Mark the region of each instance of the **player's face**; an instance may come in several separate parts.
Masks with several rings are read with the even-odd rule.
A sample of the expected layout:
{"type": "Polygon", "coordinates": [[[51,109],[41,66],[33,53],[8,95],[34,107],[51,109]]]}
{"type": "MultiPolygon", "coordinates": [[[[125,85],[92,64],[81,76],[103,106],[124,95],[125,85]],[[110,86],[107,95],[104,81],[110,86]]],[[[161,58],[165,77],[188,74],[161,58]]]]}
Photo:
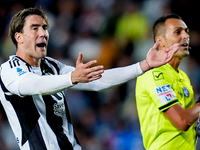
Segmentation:
{"type": "Polygon", "coordinates": [[[26,18],[26,20],[23,29],[22,37],[23,41],[23,48],[27,56],[37,59],[39,59],[46,56],[47,52],[47,47],[49,36],[49,34],[47,28],[48,27],[45,21],[41,16],[37,15],[31,15],[26,18]]]}
{"type": "Polygon", "coordinates": [[[165,47],[167,48],[176,43],[180,43],[180,49],[175,53],[174,57],[178,57],[181,58],[185,57],[189,55],[189,30],[186,25],[182,20],[176,19],[172,18],[174,19],[170,19],[166,20],[165,25],[166,29],[164,41],[165,47]]]}

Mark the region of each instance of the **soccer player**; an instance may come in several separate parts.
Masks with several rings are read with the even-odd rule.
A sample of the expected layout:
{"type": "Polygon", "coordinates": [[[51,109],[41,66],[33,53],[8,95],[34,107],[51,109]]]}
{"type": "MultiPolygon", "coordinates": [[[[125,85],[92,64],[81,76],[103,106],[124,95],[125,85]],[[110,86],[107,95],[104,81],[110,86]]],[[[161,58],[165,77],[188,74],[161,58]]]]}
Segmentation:
{"type": "Polygon", "coordinates": [[[175,43],[180,43],[180,48],[175,54],[170,62],[160,67],[152,69],[146,72],[142,75],[137,78],[136,85],[136,99],[137,107],[141,129],[141,131],[143,138],[144,147],[148,150],[195,150],[195,126],[194,124],[197,120],[200,108],[200,103],[194,104],[194,95],[193,88],[188,77],[179,67],[181,60],[185,57],[189,55],[189,30],[187,26],[180,16],[174,14],[171,14],[161,17],[154,23],[153,29],[154,41],[160,41],[160,44],[157,50],[161,51],[175,43]]]}
{"type": "Polygon", "coordinates": [[[54,59],[46,56],[49,37],[48,29],[49,25],[47,17],[43,11],[35,8],[28,8],[17,13],[11,20],[9,28],[9,33],[13,42],[16,46],[16,55],[11,56],[9,60],[1,65],[0,74],[0,99],[8,118],[10,124],[19,146],[21,150],[82,150],[74,132],[63,91],[68,89],[89,90],[97,91],[109,88],[126,82],[140,75],[152,67],[156,67],[164,64],[171,60],[173,55],[179,48],[181,44],[176,44],[162,52],[155,51],[159,45],[158,41],[150,50],[145,60],[129,66],[107,70],[104,71],[102,66],[94,66],[97,61],[93,60],[83,64],[82,61],[83,54],[81,52],[78,58],[75,67],[65,65],[54,59]]]}

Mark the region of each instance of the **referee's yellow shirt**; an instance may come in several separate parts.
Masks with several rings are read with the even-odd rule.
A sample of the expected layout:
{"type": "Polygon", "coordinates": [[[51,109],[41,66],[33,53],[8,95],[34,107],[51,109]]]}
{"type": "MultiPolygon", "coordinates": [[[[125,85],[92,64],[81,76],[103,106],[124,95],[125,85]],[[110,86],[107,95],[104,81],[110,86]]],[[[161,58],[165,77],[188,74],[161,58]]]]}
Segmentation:
{"type": "Polygon", "coordinates": [[[166,64],[166,65],[150,70],[137,78],[136,89],[136,97],[137,107],[143,139],[144,147],[148,150],[195,150],[195,130],[193,125],[186,131],[182,131],[176,128],[169,119],[165,116],[164,111],[176,104],[179,103],[184,109],[192,107],[194,104],[194,95],[193,88],[188,77],[182,70],[176,71],[174,69],[170,64],[166,64]]]}

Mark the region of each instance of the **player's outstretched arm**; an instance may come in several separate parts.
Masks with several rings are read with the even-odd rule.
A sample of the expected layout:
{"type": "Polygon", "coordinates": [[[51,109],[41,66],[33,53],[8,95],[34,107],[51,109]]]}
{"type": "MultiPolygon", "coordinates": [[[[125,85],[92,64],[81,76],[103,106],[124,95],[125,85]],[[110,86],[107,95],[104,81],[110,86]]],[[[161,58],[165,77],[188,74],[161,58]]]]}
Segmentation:
{"type": "Polygon", "coordinates": [[[152,48],[151,48],[147,54],[146,59],[140,62],[140,65],[143,71],[144,72],[152,68],[158,67],[167,63],[172,59],[174,55],[178,50],[180,48],[180,44],[178,43],[175,44],[168,48],[164,50],[157,51],[158,46],[159,48],[160,42],[156,42],[152,48]]]}
{"type": "Polygon", "coordinates": [[[99,65],[101,66],[92,66],[94,65],[98,62],[95,60],[90,61],[85,64],[84,65],[82,61],[83,55],[84,54],[80,53],[77,59],[76,64],[76,68],[71,74],[71,79],[73,84],[75,84],[81,82],[83,83],[88,82],[95,80],[96,80],[102,77],[101,73],[102,75],[103,71],[104,73],[103,66],[99,65]]]}

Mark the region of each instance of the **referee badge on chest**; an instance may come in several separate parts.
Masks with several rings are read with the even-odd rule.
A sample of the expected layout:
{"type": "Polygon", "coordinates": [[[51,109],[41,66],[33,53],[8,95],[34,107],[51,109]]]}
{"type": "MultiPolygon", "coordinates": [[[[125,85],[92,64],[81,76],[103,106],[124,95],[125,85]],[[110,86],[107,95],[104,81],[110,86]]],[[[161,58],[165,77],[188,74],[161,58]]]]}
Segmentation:
{"type": "Polygon", "coordinates": [[[183,89],[183,92],[185,97],[189,97],[190,95],[188,89],[185,87],[181,88],[183,89]]]}

